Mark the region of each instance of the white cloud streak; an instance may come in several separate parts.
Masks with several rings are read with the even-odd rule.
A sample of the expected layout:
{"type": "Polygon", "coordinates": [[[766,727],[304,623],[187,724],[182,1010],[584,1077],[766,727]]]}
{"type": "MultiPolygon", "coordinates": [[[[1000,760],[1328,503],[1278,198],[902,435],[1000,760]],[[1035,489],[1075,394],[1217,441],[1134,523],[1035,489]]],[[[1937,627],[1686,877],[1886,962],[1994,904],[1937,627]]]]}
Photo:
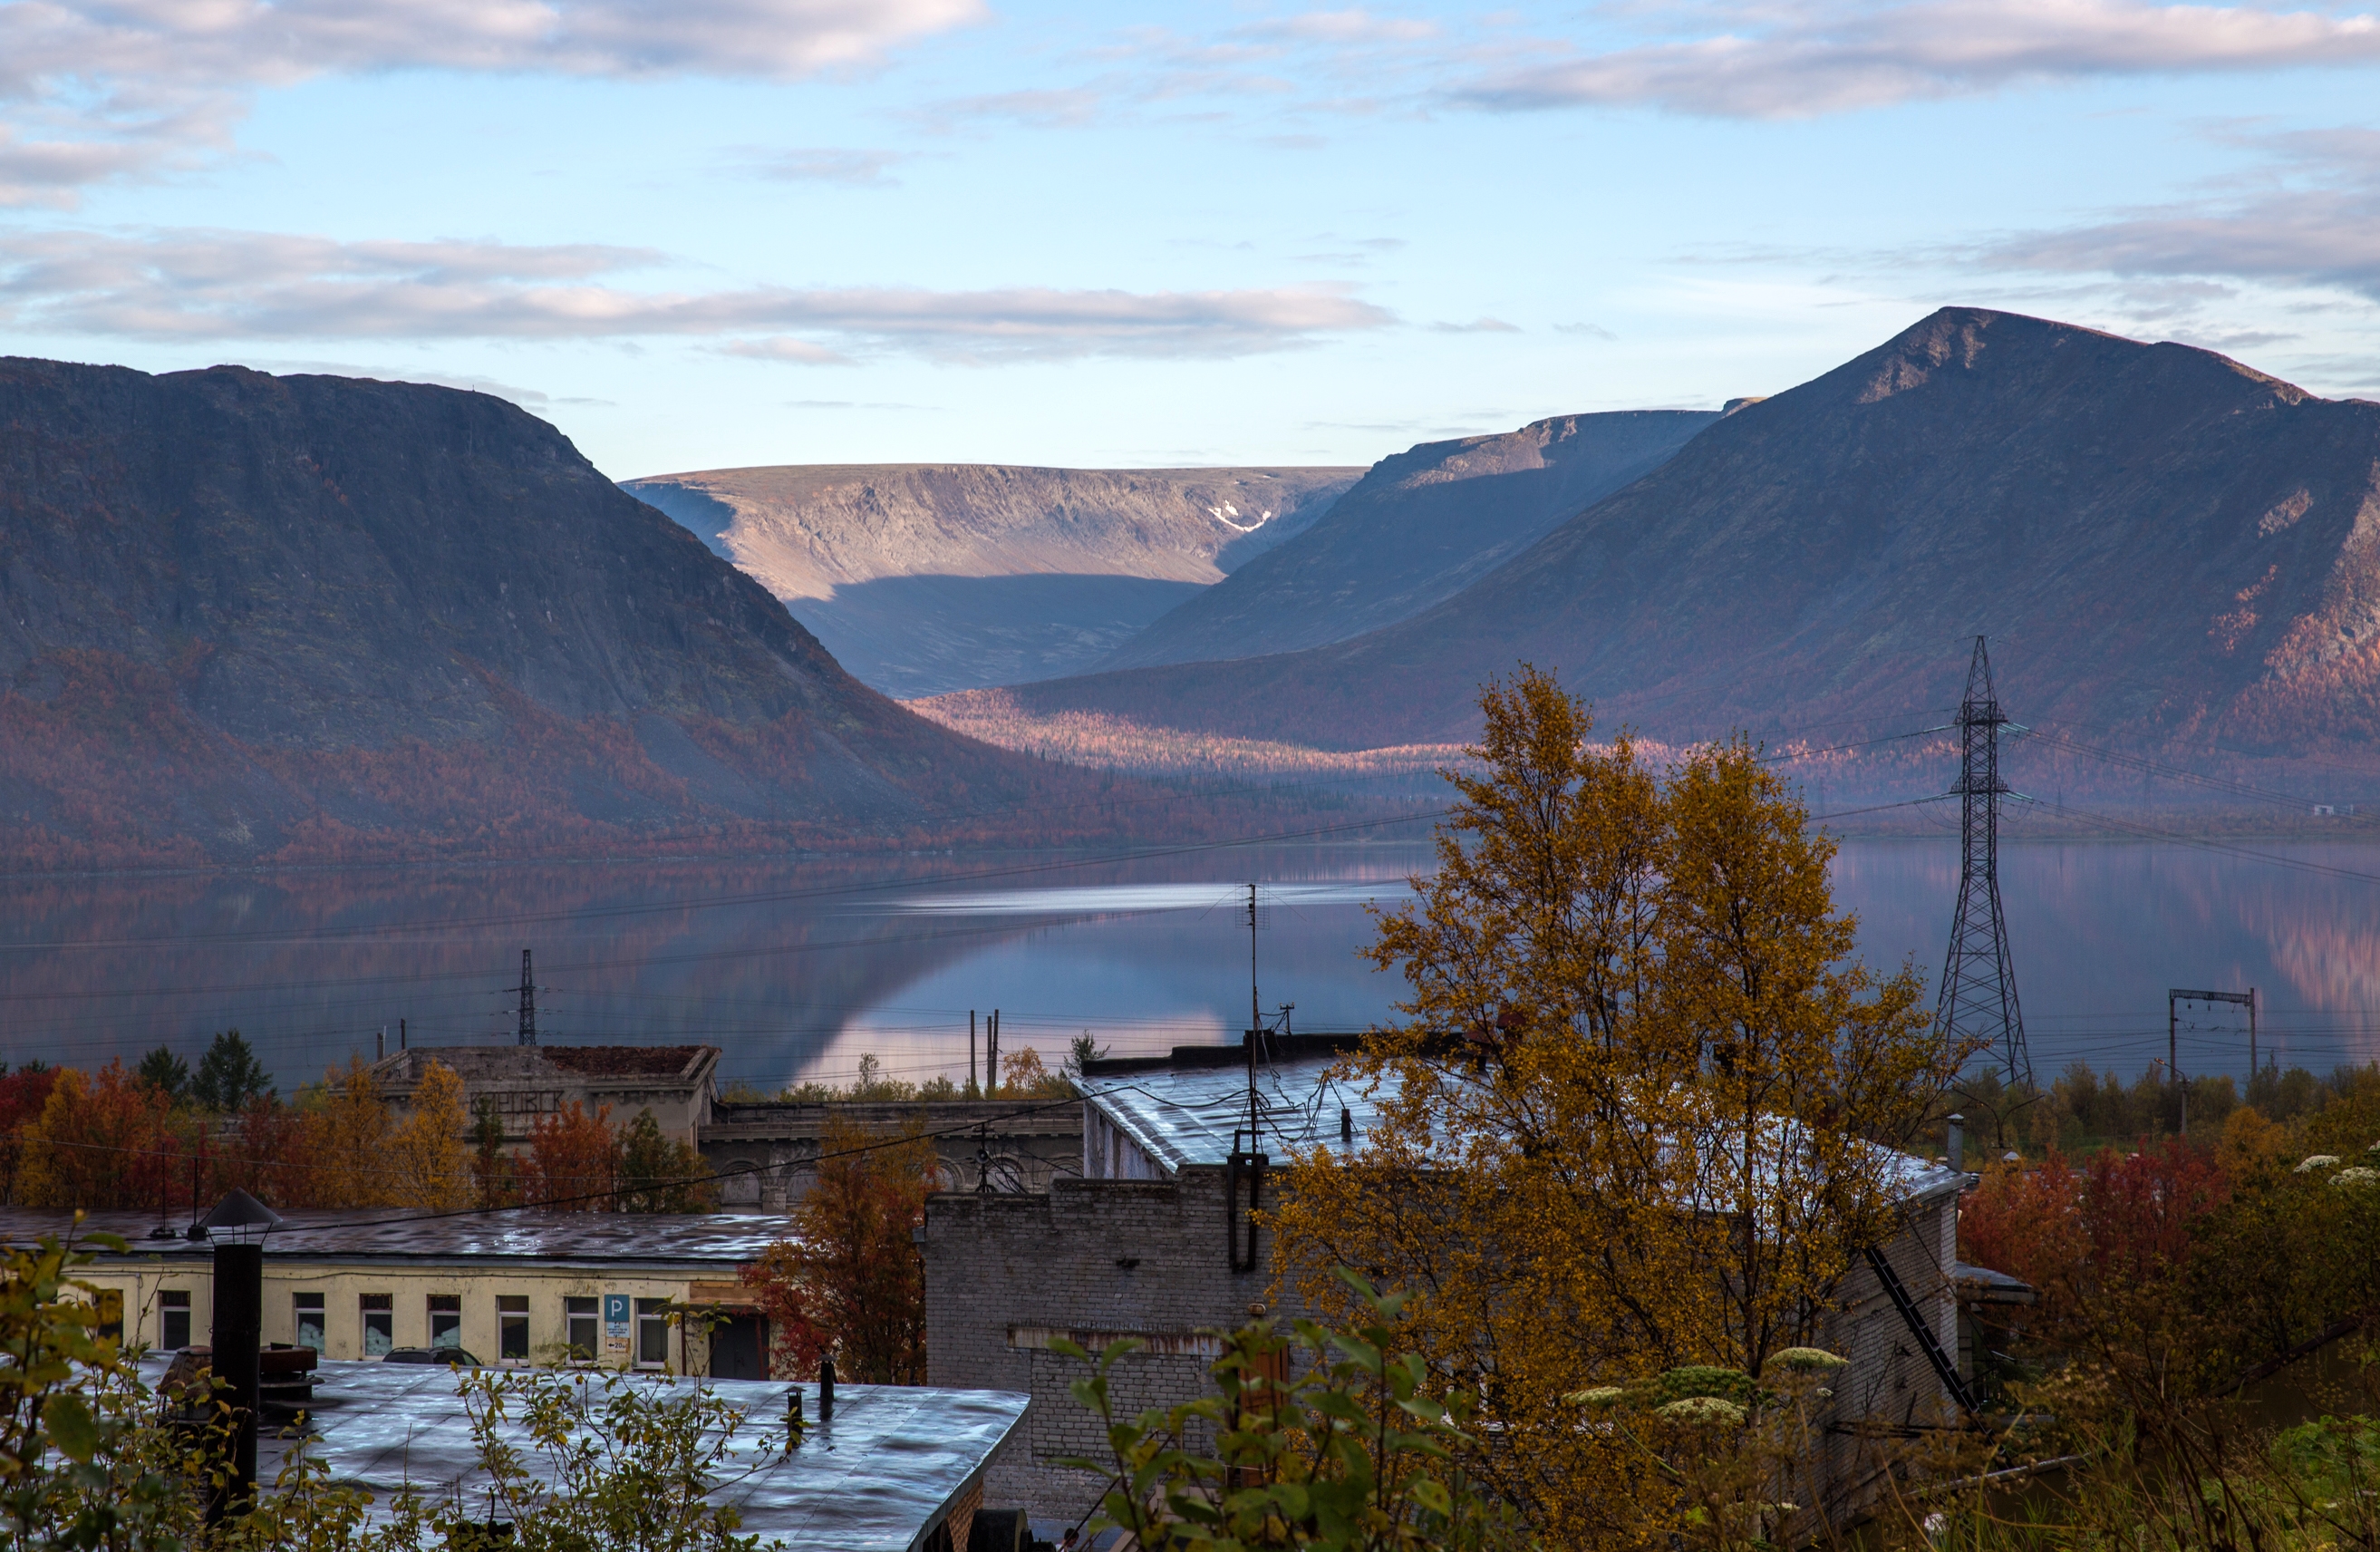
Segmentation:
{"type": "Polygon", "coordinates": [[[983,0],[0,0],[0,105],[11,119],[0,128],[0,203],[71,203],[76,189],[102,179],[152,173],[227,145],[255,91],[329,74],[430,69],[636,79],[691,75],[783,80],[875,61],[898,43],[981,19],[983,0]]]}
{"type": "Polygon", "coordinates": [[[616,277],[667,263],[655,251],[590,245],[519,246],[480,242],[360,242],[247,232],[173,231],[144,235],[64,231],[0,236],[0,322],[20,331],[157,341],[711,338],[723,352],[758,360],[823,365],[888,351],[967,364],[1100,355],[1228,357],[1297,348],[1327,336],[1391,325],[1395,316],[1339,285],[1155,293],[1038,287],[942,291],[888,287],[760,287],[699,291],[626,288],[616,277]]]}
{"type": "Polygon", "coordinates": [[[2380,131],[2339,130],[2272,136],[2256,142],[2278,158],[2278,174],[2266,189],[2209,205],[2159,207],[2065,228],[2020,234],[1985,248],[1977,257],[1989,267],[2041,273],[2111,275],[2125,277],[2211,277],[2278,286],[2334,288],[2380,303],[2380,131]]]}
{"type": "Polygon", "coordinates": [[[1455,99],[1474,105],[1513,110],[1582,106],[1644,106],[1718,117],[1791,118],[1989,92],[2024,84],[2113,76],[2173,75],[2343,67],[2380,61],[2380,19],[2331,10],[2141,4],[2135,0],[1924,0],[1912,4],[1748,7],[1718,11],[1701,34],[1525,65],[1480,76],[1456,90],[1455,99]]]}

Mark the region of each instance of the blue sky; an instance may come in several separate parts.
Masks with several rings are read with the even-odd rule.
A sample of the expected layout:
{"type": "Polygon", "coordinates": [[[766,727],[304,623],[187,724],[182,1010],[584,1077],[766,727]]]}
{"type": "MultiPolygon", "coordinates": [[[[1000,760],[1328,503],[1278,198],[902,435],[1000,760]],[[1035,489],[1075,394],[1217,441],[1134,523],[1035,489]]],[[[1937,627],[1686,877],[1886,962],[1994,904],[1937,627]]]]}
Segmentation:
{"type": "Polygon", "coordinates": [[[553,421],[613,477],[751,463],[953,459],[1065,464],[1366,463],[1415,442],[1584,409],[1703,406],[1791,386],[1949,302],[1998,306],[2218,348],[2324,394],[2380,397],[2380,23],[2367,8],[2170,6],[2094,0],[1502,6],[1075,6],[997,0],[0,0],[0,351],[167,370],[226,361],[483,385],[553,421]]]}

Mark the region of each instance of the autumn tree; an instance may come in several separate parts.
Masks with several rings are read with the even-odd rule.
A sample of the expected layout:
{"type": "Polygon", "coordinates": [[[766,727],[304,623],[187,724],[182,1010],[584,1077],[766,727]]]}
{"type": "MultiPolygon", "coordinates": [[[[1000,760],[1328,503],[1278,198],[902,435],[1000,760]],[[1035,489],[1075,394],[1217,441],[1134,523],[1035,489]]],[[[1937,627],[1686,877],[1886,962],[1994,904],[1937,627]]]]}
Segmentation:
{"type": "Polygon", "coordinates": [[[1001,1057],[1002,1080],[990,1097],[1063,1100],[1074,1096],[1075,1090],[1065,1074],[1050,1072],[1037,1048],[1028,1046],[1001,1057]]]}
{"type": "Polygon", "coordinates": [[[610,1106],[604,1106],[590,1113],[575,1098],[568,1106],[535,1118],[532,1123],[528,1156],[522,1173],[524,1204],[569,1211],[607,1211],[617,1173],[617,1143],[608,1124],[610,1106]]]}
{"type": "Polygon", "coordinates": [[[23,1158],[18,1190],[27,1205],[91,1210],[155,1209],[163,1199],[181,1152],[171,1124],[171,1105],[165,1096],[115,1059],[93,1074],[62,1069],[50,1087],[40,1115],[22,1129],[23,1158]]]}
{"type": "Polygon", "coordinates": [[[425,1064],[416,1086],[410,1113],[390,1136],[387,1159],[389,1198],[396,1205],[444,1212],[466,1205],[469,1197],[468,1156],[464,1139],[466,1122],[465,1088],[461,1078],[448,1066],[433,1059],[425,1064]]]}
{"type": "Polygon", "coordinates": [[[326,1071],[322,1099],[306,1117],[306,1146],[317,1161],[316,1205],[337,1207],[383,1206],[393,1200],[395,1182],[389,1167],[389,1144],[393,1127],[389,1109],[369,1068],[358,1057],[351,1057],[346,1071],[326,1071]]]}
{"type": "Polygon", "coordinates": [[[60,1071],[35,1060],[11,1073],[0,1063],[0,1201],[18,1203],[23,1149],[22,1130],[42,1114],[60,1071]]]}
{"type": "Polygon", "coordinates": [[[1758,1375],[1772,1352],[1813,1342],[1860,1250],[1895,1231],[1894,1152],[1962,1057],[1935,1038],[1912,970],[1879,979],[1851,959],[1855,923],[1834,911],[1827,875],[1833,847],[1754,749],[1740,740],[1691,750],[1665,771],[1648,767],[1626,735],[1594,748],[1585,707],[1526,666],[1512,683],[1485,690],[1478,775],[1447,773],[1460,798],[1437,835],[1437,872],[1412,881],[1417,903],[1380,919],[1371,959],[1407,977],[1406,1022],[1373,1033],[1348,1067],[1380,1108],[1364,1150],[1300,1156],[1274,1223],[1280,1275],[1321,1310],[1356,1316],[1334,1271],[1343,1265],[1413,1294],[1407,1332],[1451,1383],[1483,1398],[1475,1468],[1560,1544],[1633,1540],[1659,1531],[1677,1504],[1606,1431],[1583,1427],[1574,1396],[1697,1363],[1758,1375]]]}
{"type": "Polygon", "coordinates": [[[793,1235],[773,1244],[742,1274],[771,1322],[776,1355],[797,1372],[807,1372],[831,1350],[844,1376],[869,1383],[922,1384],[925,1372],[925,1294],[923,1260],[912,1236],[939,1175],[933,1142],[915,1129],[893,1140],[875,1136],[854,1123],[831,1115],[824,1128],[816,1182],[792,1214],[793,1235]]]}
{"type": "Polygon", "coordinates": [[[707,1161],[692,1144],[665,1137],[650,1108],[642,1109],[622,1132],[619,1148],[617,1211],[631,1213],[703,1213],[716,1210],[720,1194],[707,1161]]]}
{"type": "Polygon", "coordinates": [[[514,1205],[518,1200],[517,1165],[504,1148],[504,1127],[493,1094],[482,1094],[475,1104],[470,1134],[472,1148],[471,1173],[478,1206],[488,1209],[514,1205]]]}

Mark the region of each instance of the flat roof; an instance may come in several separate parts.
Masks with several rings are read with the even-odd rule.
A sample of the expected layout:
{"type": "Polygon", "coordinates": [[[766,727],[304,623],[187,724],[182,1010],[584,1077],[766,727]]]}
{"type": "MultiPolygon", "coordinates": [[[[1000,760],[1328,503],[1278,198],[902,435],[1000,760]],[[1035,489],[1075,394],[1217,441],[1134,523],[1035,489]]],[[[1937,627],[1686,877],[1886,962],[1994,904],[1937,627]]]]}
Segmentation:
{"type": "MultiPolygon", "coordinates": [[[[1244,1137],[1250,1124],[1249,1077],[1242,1047],[1179,1048],[1166,1064],[1135,1063],[1139,1071],[1093,1073],[1077,1082],[1088,1103],[1171,1173],[1188,1166],[1226,1165],[1237,1131],[1244,1137]],[[1223,1051],[1242,1059],[1229,1066],[1208,1058],[1223,1051]]],[[[1287,1152],[1342,1146],[1342,1109],[1346,1110],[1357,1148],[1378,1123],[1380,1108],[1363,1082],[1333,1075],[1342,1054],[1311,1053],[1257,1066],[1255,1078],[1261,1150],[1277,1158],[1287,1152]]],[[[1907,1198],[1918,1200],[1965,1188],[1972,1178],[1913,1155],[1893,1153],[1898,1182],[1907,1198]]],[[[1393,1076],[1382,1078],[1382,1093],[1393,1093],[1393,1076]]]]}
{"type": "MultiPolygon", "coordinates": [[[[770,1244],[793,1235],[790,1218],[771,1214],[611,1214],[507,1209],[432,1218],[391,1209],[292,1210],[264,1241],[266,1259],[447,1262],[465,1259],[569,1265],[677,1264],[714,1266],[755,1261],[770,1244]]],[[[86,1215],[81,1230],[114,1233],[130,1242],[128,1253],[100,1252],[102,1261],[209,1259],[213,1246],[180,1237],[189,1219],[187,1209],[165,1221],[177,1231],[173,1239],[148,1239],[159,1219],[150,1212],[104,1212],[86,1215]]],[[[51,1233],[62,1237],[74,1226],[70,1212],[0,1208],[0,1241],[21,1246],[51,1233]]]]}
{"type": "MultiPolygon", "coordinates": [[[[689,1396],[698,1385],[743,1411],[748,1419],[733,1441],[721,1473],[734,1478],[712,1499],[739,1509],[743,1533],[813,1552],[913,1552],[985,1466],[1022,1417],[1029,1397],[1012,1392],[839,1384],[832,1424],[819,1425],[815,1385],[801,1385],[811,1429],[801,1447],[789,1452],[761,1447],[772,1427],[781,1444],[787,1383],[633,1376],[622,1383],[689,1396]]],[[[288,1448],[300,1447],[327,1467],[330,1484],[370,1491],[382,1514],[392,1493],[408,1485],[436,1501],[460,1489],[468,1509],[483,1505],[485,1482],[455,1374],[442,1367],[368,1362],[324,1362],[316,1365],[307,1438],[279,1443],[273,1460],[260,1460],[260,1480],[270,1481],[288,1448]]],[[[544,1479],[541,1460],[516,1423],[504,1430],[530,1470],[544,1479]]],[[[164,1373],[162,1359],[144,1363],[144,1376],[154,1383],[164,1373]]],[[[599,1376],[589,1381],[600,1407],[602,1391],[599,1376]]]]}

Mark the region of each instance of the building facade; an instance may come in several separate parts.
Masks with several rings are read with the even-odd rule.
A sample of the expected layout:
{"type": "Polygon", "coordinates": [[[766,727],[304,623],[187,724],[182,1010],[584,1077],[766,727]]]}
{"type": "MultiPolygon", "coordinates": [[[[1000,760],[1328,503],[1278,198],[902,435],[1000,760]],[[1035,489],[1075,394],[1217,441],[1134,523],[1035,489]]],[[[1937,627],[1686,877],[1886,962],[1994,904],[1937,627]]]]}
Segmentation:
{"type": "MultiPolygon", "coordinates": [[[[356,1214],[294,1213],[264,1240],[262,1339],[317,1350],[325,1360],[375,1360],[394,1349],[458,1347],[492,1367],[574,1364],[759,1380],[770,1378],[770,1331],[738,1273],[787,1230],[782,1220],[752,1216],[569,1214],[512,1210],[442,1220],[356,1224],[356,1214]]],[[[79,1276],[98,1289],[103,1314],[126,1340],[159,1350],[207,1344],[212,1319],[212,1246],[181,1237],[149,1239],[155,1219],[144,1214],[93,1214],[82,1228],[120,1235],[129,1245],[123,1253],[104,1251],[79,1276]]],[[[71,1231],[72,1215],[12,1209],[0,1213],[0,1234],[14,1245],[71,1231]]]]}

